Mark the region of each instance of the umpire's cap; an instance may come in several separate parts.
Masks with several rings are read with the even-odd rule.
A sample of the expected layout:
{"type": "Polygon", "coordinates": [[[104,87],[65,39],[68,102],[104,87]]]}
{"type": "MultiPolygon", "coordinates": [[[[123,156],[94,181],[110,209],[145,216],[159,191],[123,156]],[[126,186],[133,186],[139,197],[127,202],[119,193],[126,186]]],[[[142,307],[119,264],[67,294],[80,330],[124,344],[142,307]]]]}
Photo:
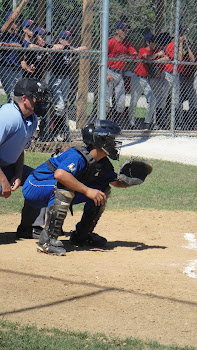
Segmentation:
{"type": "Polygon", "coordinates": [[[40,94],[43,94],[43,92],[48,92],[48,86],[44,83],[40,81],[30,78],[31,79],[25,78],[20,80],[16,83],[14,90],[14,96],[22,96],[24,95],[30,97],[36,97],[40,94]]]}

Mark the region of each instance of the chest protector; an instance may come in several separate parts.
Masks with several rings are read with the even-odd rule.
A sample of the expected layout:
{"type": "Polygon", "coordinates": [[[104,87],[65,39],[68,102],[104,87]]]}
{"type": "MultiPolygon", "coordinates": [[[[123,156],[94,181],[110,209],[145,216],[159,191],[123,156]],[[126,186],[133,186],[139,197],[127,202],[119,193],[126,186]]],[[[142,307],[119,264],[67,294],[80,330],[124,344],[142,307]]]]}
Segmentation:
{"type": "Polygon", "coordinates": [[[86,162],[86,167],[82,172],[77,178],[78,180],[84,184],[91,183],[89,182],[94,182],[98,177],[102,177],[107,173],[110,171],[114,171],[114,169],[111,163],[107,157],[103,158],[100,162],[96,162],[92,156],[84,147],[80,146],[75,146],[75,149],[82,155],[86,162]]]}
{"type": "MultiPolygon", "coordinates": [[[[76,177],[77,179],[78,180],[84,184],[87,184],[93,182],[98,179],[98,177],[102,178],[104,175],[110,171],[114,171],[114,167],[113,166],[107,157],[103,158],[100,162],[96,162],[92,156],[84,147],[80,146],[75,146],[74,148],[82,155],[86,162],[86,167],[85,167],[80,175],[76,177]]],[[[46,163],[50,169],[54,172],[56,171],[56,168],[51,164],[50,160],[47,160],[46,163]]]]}

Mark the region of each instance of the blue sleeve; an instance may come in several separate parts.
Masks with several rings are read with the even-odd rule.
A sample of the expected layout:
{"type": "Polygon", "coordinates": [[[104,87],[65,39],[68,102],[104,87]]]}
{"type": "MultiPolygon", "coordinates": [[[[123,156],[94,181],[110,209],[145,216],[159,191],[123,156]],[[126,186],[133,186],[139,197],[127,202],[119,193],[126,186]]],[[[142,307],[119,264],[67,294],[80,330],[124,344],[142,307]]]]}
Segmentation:
{"type": "Polygon", "coordinates": [[[74,148],[70,148],[56,157],[54,157],[50,158],[50,162],[57,168],[55,169],[61,169],[66,171],[70,173],[75,177],[77,177],[83,170],[86,166],[86,162],[82,155],[77,152],[74,148]]]}

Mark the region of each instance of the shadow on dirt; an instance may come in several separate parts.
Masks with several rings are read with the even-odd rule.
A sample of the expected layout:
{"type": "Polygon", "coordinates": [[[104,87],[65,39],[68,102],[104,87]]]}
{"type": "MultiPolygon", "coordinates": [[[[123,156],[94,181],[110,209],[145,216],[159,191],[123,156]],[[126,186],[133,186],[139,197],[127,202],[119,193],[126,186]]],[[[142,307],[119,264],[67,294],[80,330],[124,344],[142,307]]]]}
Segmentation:
{"type": "Polygon", "coordinates": [[[42,310],[51,306],[56,306],[56,305],[68,303],[82,299],[86,300],[87,303],[88,298],[90,298],[107,293],[116,292],[133,295],[142,296],[143,298],[163,300],[166,304],[166,301],[175,302],[178,304],[183,304],[188,305],[197,306],[197,303],[183,299],[179,299],[171,297],[167,297],[162,295],[157,295],[153,293],[148,292],[144,292],[137,291],[133,289],[127,289],[119,288],[112,286],[108,286],[97,283],[98,284],[79,281],[70,280],[43,275],[33,274],[11,270],[4,269],[0,269],[0,273],[6,275],[6,277],[14,275],[18,276],[21,278],[25,276],[26,277],[37,279],[42,281],[43,280],[55,281],[60,282],[87,287],[96,288],[92,291],[83,292],[78,295],[65,296],[67,297],[56,300],[52,300],[51,302],[39,303],[37,299],[36,304],[28,307],[22,307],[17,309],[15,308],[9,307],[9,309],[4,311],[0,311],[0,317],[2,317],[13,314],[35,310],[39,309],[42,310]]]}
{"type": "Polygon", "coordinates": [[[16,237],[16,232],[3,232],[5,233],[0,233],[0,245],[5,244],[10,244],[17,243],[16,240],[17,240],[16,237]]]}
{"type": "MultiPolygon", "coordinates": [[[[110,241],[108,242],[106,247],[101,248],[97,248],[85,245],[80,247],[71,245],[69,241],[70,240],[63,240],[59,238],[63,243],[67,252],[86,250],[92,250],[107,251],[112,250],[118,247],[133,248],[135,248],[133,250],[139,251],[143,250],[152,249],[164,249],[168,248],[166,246],[152,245],[148,245],[142,242],[138,242],[118,241],[110,241]]],[[[0,234],[0,245],[5,244],[10,244],[17,243],[18,240],[22,240],[25,238],[17,239],[16,236],[16,232],[6,232],[0,234]]],[[[70,234],[66,234],[67,237],[70,234]]]]}
{"type": "Polygon", "coordinates": [[[109,251],[114,249],[118,247],[133,248],[135,248],[132,250],[139,251],[150,249],[164,249],[168,248],[166,246],[152,245],[148,245],[144,243],[140,242],[117,241],[109,241],[105,247],[101,248],[97,248],[85,245],[80,247],[81,246],[73,246],[70,242],[65,240],[61,240],[63,243],[67,252],[75,251],[79,251],[83,250],[83,251],[87,250],[91,250],[98,251],[96,250],[103,251],[109,251]]]}
{"type": "Polygon", "coordinates": [[[164,249],[168,248],[166,246],[152,245],[148,245],[144,243],[140,242],[136,242],[120,241],[113,241],[108,243],[109,248],[107,249],[113,249],[117,247],[133,247],[135,251],[136,250],[139,251],[149,249],[164,249]]]}

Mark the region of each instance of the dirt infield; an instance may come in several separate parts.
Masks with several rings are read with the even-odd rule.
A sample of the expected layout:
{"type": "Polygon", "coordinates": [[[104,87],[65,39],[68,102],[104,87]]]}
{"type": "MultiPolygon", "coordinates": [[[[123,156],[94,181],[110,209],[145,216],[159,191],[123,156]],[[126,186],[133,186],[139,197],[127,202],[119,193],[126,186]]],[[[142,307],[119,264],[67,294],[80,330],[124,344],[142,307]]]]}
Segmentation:
{"type": "MultiPolygon", "coordinates": [[[[67,250],[67,255],[63,257],[51,256],[36,252],[36,240],[15,240],[15,231],[20,219],[20,215],[1,216],[0,233],[0,290],[1,300],[0,315],[1,319],[21,322],[25,324],[35,324],[39,327],[53,327],[72,330],[88,331],[123,337],[130,336],[145,339],[154,339],[162,343],[197,346],[197,247],[197,213],[193,212],[141,210],[119,212],[105,212],[97,227],[96,232],[108,238],[109,244],[105,250],[95,249],[75,249],[68,243],[68,237],[61,237],[67,250]]],[[[73,217],[69,214],[64,226],[64,230],[69,232],[78,220],[81,213],[76,212],[73,217]]]]}

